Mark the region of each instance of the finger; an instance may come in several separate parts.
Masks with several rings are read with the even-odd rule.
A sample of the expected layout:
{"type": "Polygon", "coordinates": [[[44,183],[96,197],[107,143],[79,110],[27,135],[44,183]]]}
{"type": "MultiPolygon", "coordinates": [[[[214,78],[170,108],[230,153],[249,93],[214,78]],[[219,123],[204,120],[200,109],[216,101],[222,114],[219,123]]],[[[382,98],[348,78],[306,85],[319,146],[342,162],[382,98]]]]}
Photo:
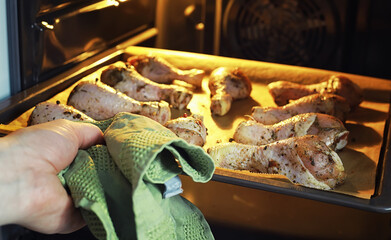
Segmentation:
{"type": "Polygon", "coordinates": [[[77,144],[79,148],[85,149],[93,145],[99,144],[104,142],[103,134],[101,130],[96,126],[92,124],[88,123],[79,123],[73,122],[71,125],[72,128],[74,133],[78,140],[77,144]]]}
{"type": "Polygon", "coordinates": [[[28,127],[15,132],[7,136],[10,139],[14,139],[12,146],[19,146],[20,151],[15,151],[17,155],[20,152],[24,152],[24,155],[28,156],[32,159],[44,159],[52,165],[57,173],[71,163],[80,148],[87,148],[95,144],[104,143],[103,134],[99,128],[91,124],[70,121],[62,119],[61,119],[28,127]]]}
{"type": "Polygon", "coordinates": [[[81,214],[80,209],[78,209],[73,206],[73,202],[71,197],[69,197],[69,201],[71,205],[69,211],[67,211],[67,216],[65,217],[66,221],[63,226],[63,228],[57,233],[60,233],[65,234],[74,232],[80,229],[86,225],[86,224],[81,214]]]}
{"type": "Polygon", "coordinates": [[[48,178],[44,176],[41,180],[47,181],[47,184],[39,191],[29,188],[30,191],[25,191],[29,197],[23,200],[28,202],[28,204],[19,204],[25,207],[20,215],[21,217],[17,218],[13,223],[21,225],[29,229],[46,234],[65,233],[70,233],[76,231],[85,226],[85,222],[81,214],[80,209],[76,209],[72,197],[68,194],[60,183],[61,182],[54,183],[53,179],[58,179],[55,175],[48,178]]]}
{"type": "Polygon", "coordinates": [[[54,149],[55,152],[53,154],[60,154],[62,158],[50,158],[50,161],[56,169],[58,173],[58,171],[65,168],[73,160],[77,153],[78,149],[85,149],[93,145],[99,144],[104,142],[103,134],[99,128],[92,124],[88,123],[73,122],[66,120],[57,120],[62,122],[58,122],[58,125],[62,126],[59,133],[67,140],[62,144],[61,148],[54,149]]]}

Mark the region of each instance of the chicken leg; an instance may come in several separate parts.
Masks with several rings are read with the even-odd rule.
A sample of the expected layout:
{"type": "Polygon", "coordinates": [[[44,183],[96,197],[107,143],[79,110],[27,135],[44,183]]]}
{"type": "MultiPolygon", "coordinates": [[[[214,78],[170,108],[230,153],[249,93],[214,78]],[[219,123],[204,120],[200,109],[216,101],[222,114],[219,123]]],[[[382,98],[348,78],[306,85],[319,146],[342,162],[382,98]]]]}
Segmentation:
{"type": "Polygon", "coordinates": [[[185,88],[175,85],[167,85],[154,82],[140,75],[132,66],[127,68],[124,62],[118,62],[108,67],[102,72],[100,81],[120,91],[132,98],[139,101],[158,101],[163,100],[168,102],[175,108],[182,109],[186,108],[192,97],[192,93],[185,88]]]}
{"type": "Polygon", "coordinates": [[[252,108],[252,117],[257,121],[264,124],[274,124],[281,121],[302,113],[322,113],[335,116],[344,122],[347,114],[350,110],[349,104],[347,103],[346,99],[340,96],[332,94],[312,94],[293,101],[286,105],[281,107],[261,107],[257,106],[252,108]]]}
{"type": "Polygon", "coordinates": [[[292,182],[308,187],[329,190],[344,182],[346,176],[342,162],[337,154],[329,148],[316,136],[310,135],[287,139],[265,145],[258,146],[248,145],[237,143],[228,143],[217,145],[208,149],[209,154],[215,162],[216,167],[238,170],[247,170],[260,173],[275,173],[284,175],[292,182]]]}
{"type": "Polygon", "coordinates": [[[237,99],[242,99],[250,96],[252,88],[250,81],[244,73],[238,69],[230,69],[223,67],[221,67],[214,70],[211,74],[209,78],[209,83],[208,85],[211,92],[211,106],[210,106],[212,114],[223,116],[230,110],[232,102],[237,99]]]}
{"type": "Polygon", "coordinates": [[[42,102],[37,104],[32,112],[29,117],[28,125],[34,125],[51,121],[58,119],[64,119],[76,121],[95,121],[84,113],[78,110],[71,106],[66,105],[59,102],[54,103],[52,102],[42,102]]]}
{"type": "Polygon", "coordinates": [[[267,144],[292,137],[297,137],[307,135],[317,135],[321,141],[322,141],[329,147],[334,150],[339,150],[345,147],[347,143],[348,132],[341,121],[335,117],[329,115],[317,113],[306,113],[304,114],[300,114],[288,119],[282,121],[273,125],[267,125],[251,120],[241,122],[236,129],[233,138],[236,142],[245,144],[258,145],[262,145],[267,144]]]}
{"type": "Polygon", "coordinates": [[[363,96],[362,89],[348,78],[344,76],[338,75],[332,75],[327,81],[315,84],[305,85],[290,82],[286,81],[281,81],[273,82],[268,85],[269,91],[273,97],[277,105],[281,106],[289,103],[290,100],[295,100],[305,96],[313,94],[318,93],[322,94],[327,93],[335,94],[343,97],[347,100],[351,108],[357,107],[363,100],[363,96]]]}
{"type": "Polygon", "coordinates": [[[206,141],[207,130],[202,120],[202,117],[197,115],[189,116],[185,116],[170,120],[163,125],[175,133],[179,137],[185,140],[189,143],[199,146],[203,146],[206,141]]]}
{"type": "Polygon", "coordinates": [[[171,117],[171,111],[168,103],[163,101],[159,102],[140,102],[135,100],[105,84],[97,82],[83,81],[78,84],[72,91],[68,99],[68,104],[83,112],[95,120],[102,120],[110,118],[121,112],[128,112],[142,115],[150,118],[162,124],[166,123],[171,117]]]}
{"type": "Polygon", "coordinates": [[[161,57],[148,55],[140,55],[128,58],[127,63],[130,65],[134,66],[137,71],[143,76],[155,82],[162,83],[171,83],[175,80],[181,80],[193,85],[200,87],[202,83],[203,78],[205,75],[205,71],[197,69],[183,70],[179,69],[171,64],[161,57]]]}

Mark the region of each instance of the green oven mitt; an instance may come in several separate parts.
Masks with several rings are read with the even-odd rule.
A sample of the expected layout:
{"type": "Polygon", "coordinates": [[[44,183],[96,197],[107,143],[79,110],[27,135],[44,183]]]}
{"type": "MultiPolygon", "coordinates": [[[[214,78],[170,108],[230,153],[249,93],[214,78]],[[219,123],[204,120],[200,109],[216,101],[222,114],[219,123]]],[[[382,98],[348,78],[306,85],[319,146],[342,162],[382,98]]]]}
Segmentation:
{"type": "Polygon", "coordinates": [[[104,131],[106,146],[98,145],[85,150],[80,150],[74,161],[66,170],[62,171],[59,177],[70,191],[76,207],[80,207],[87,224],[94,236],[100,239],[148,239],[155,240],[172,239],[185,240],[214,239],[211,231],[201,212],[191,203],[179,195],[169,194],[165,198],[163,193],[171,187],[178,188],[178,174],[185,174],[189,176],[196,182],[206,182],[210,180],[214,171],[214,163],[201,147],[191,145],[179,138],[169,130],[158,123],[148,118],[128,113],[120,113],[111,119],[94,123],[104,131]]]}

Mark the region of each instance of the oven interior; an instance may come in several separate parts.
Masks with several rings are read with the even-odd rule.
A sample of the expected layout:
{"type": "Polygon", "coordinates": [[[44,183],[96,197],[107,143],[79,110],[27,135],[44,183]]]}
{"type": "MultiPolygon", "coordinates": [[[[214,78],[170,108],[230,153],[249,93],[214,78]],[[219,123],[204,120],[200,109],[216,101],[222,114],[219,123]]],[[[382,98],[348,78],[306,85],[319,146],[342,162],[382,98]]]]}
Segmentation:
{"type": "MultiPolygon", "coordinates": [[[[42,1],[19,0],[7,2],[7,14],[9,38],[11,83],[11,97],[0,102],[0,123],[8,123],[44,99],[48,99],[98,68],[120,57],[117,51],[133,45],[161,49],[167,49],[310,67],[391,79],[391,70],[386,66],[391,47],[391,17],[388,13],[391,8],[389,1],[376,1],[362,0],[358,1],[282,0],[267,1],[221,0],[210,1],[206,0],[134,0],[126,1],[106,0],[42,1]]],[[[300,239],[367,239],[371,237],[387,240],[391,235],[391,214],[327,203],[298,196],[281,195],[277,192],[247,187],[240,183],[232,184],[220,179],[202,185],[192,183],[183,177],[184,190],[189,189],[185,197],[193,200],[205,215],[217,239],[259,239],[260,236],[273,239],[290,239],[294,237],[300,239]]],[[[7,226],[7,237],[17,236],[21,239],[93,239],[88,230],[84,229],[69,235],[41,235],[16,226],[7,226]]],[[[389,146],[385,146],[383,159],[389,158],[389,146]]]]}
{"type": "Polygon", "coordinates": [[[203,0],[153,0],[131,1],[124,0],[52,1],[37,1],[20,0],[6,2],[7,12],[11,82],[11,93],[15,94],[53,77],[88,58],[116,46],[128,44],[225,56],[230,57],[318,68],[390,79],[391,71],[387,66],[387,60],[391,50],[390,42],[391,38],[391,18],[389,14],[391,3],[383,0],[335,1],[307,0],[303,1],[281,0],[268,1],[220,0],[207,1],[203,0]],[[128,43],[126,41],[139,35],[138,40],[128,43]]]}

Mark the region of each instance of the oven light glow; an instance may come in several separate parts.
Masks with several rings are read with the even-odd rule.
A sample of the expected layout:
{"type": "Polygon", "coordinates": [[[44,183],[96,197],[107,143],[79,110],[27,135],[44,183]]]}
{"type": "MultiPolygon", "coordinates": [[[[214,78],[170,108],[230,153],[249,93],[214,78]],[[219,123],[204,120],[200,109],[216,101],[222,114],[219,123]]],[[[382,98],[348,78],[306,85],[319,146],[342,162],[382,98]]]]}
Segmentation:
{"type": "Polygon", "coordinates": [[[114,6],[117,7],[121,4],[120,3],[128,1],[129,0],[103,0],[91,5],[85,6],[87,7],[82,8],[77,11],[79,13],[90,12],[114,6]]]}
{"type": "Polygon", "coordinates": [[[201,22],[201,23],[196,24],[195,29],[198,30],[204,30],[204,23],[201,22]]]}
{"type": "Polygon", "coordinates": [[[194,4],[187,6],[185,10],[184,11],[184,15],[188,17],[189,16],[194,12],[196,8],[194,4]]]}
{"type": "Polygon", "coordinates": [[[119,2],[115,0],[107,0],[107,5],[110,6],[119,6],[119,2]]]}
{"type": "Polygon", "coordinates": [[[48,29],[54,29],[54,26],[45,21],[41,21],[41,24],[48,29]]]}

